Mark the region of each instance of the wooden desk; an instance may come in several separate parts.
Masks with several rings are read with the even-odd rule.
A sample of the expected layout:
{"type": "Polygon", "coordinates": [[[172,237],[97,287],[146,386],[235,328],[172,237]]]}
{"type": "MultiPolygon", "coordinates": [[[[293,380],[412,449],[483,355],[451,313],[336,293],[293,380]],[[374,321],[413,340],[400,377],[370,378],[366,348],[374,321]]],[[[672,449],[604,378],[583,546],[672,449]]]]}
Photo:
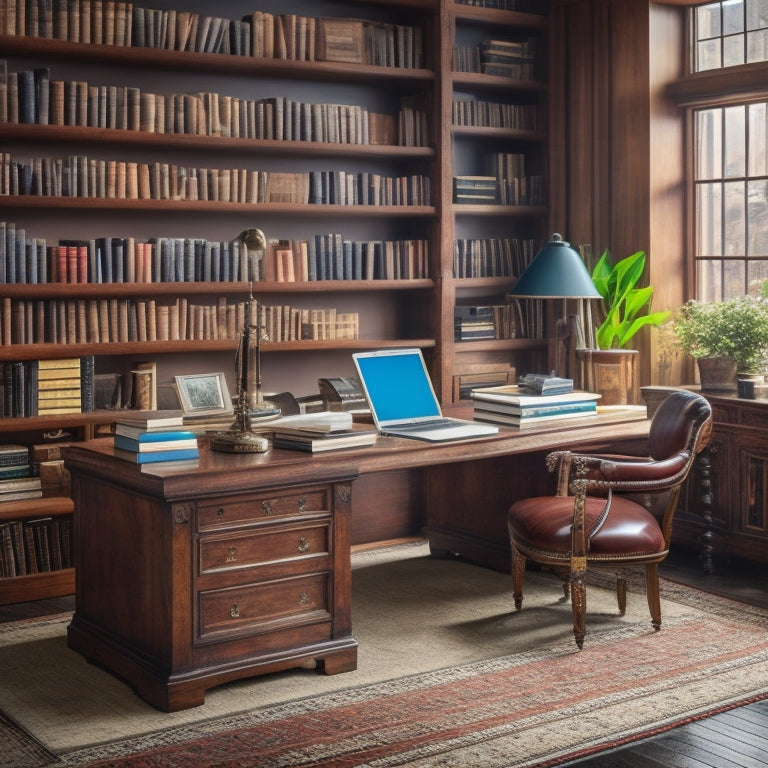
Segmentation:
{"type": "Polygon", "coordinates": [[[571,447],[593,451],[644,452],[648,420],[621,421],[616,414],[536,430],[502,430],[499,435],[478,440],[435,445],[384,437],[376,447],[311,456],[273,448],[268,454],[235,455],[211,452],[203,442],[199,468],[182,470],[160,467],[143,470],[113,456],[112,439],[96,440],[67,449],[66,464],[72,475],[75,521],[76,612],[67,633],[69,646],[128,681],[141,696],[160,710],[173,711],[204,703],[205,689],[232,680],[293,667],[314,658],[328,675],[356,668],[358,647],[352,633],[350,557],[351,519],[372,517],[394,498],[390,492],[372,493],[375,484],[384,491],[396,480],[419,529],[424,523],[433,549],[455,551],[476,562],[506,569],[509,558],[505,517],[510,502],[532,493],[551,492],[553,480],[545,472],[543,455],[554,448],[571,447]]]}

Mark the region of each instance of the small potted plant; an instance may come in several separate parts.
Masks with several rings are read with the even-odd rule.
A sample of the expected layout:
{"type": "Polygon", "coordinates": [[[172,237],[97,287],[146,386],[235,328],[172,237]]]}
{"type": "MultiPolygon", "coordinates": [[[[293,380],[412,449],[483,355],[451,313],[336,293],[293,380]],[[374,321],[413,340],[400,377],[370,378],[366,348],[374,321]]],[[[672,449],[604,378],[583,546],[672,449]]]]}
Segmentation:
{"type": "Polygon", "coordinates": [[[653,293],[652,286],[638,287],[646,267],[646,255],[644,251],[639,251],[611,265],[610,254],[607,249],[592,269],[591,277],[596,289],[602,298],[602,319],[595,331],[596,349],[577,350],[582,364],[582,379],[587,390],[601,391],[604,404],[625,404],[636,399],[636,379],[635,370],[638,351],[630,348],[630,343],[643,327],[661,325],[671,314],[666,311],[654,312],[650,310],[653,293]],[[617,384],[608,392],[600,385],[600,381],[611,381],[617,384]]]}
{"type": "Polygon", "coordinates": [[[692,300],[683,305],[674,315],[673,326],[680,350],[697,360],[702,387],[704,391],[735,390],[737,378],[755,377],[763,374],[768,347],[768,300],[748,295],[726,301],[700,303],[692,300]]]}

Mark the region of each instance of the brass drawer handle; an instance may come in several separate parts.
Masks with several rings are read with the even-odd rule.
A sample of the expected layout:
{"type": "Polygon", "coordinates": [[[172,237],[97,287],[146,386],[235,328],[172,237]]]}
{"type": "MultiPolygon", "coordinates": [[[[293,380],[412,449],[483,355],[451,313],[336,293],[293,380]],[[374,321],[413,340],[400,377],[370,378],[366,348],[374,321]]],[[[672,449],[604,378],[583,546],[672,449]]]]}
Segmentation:
{"type": "Polygon", "coordinates": [[[297,502],[299,511],[301,512],[305,511],[306,506],[307,502],[305,497],[298,497],[297,502]]]}
{"type": "Polygon", "coordinates": [[[230,609],[230,617],[233,618],[239,618],[240,616],[239,606],[237,604],[233,604],[230,609]]]}
{"type": "Polygon", "coordinates": [[[236,547],[230,545],[227,555],[225,559],[226,562],[237,562],[238,558],[236,547]]]}
{"type": "Polygon", "coordinates": [[[306,606],[310,604],[310,599],[306,592],[302,592],[299,597],[298,605],[302,606],[306,606]]]}
{"type": "Polygon", "coordinates": [[[309,552],[310,548],[310,543],[307,538],[303,536],[299,538],[297,548],[298,552],[303,553],[309,552]]]}
{"type": "Polygon", "coordinates": [[[225,512],[224,508],[219,508],[216,512],[216,516],[219,518],[221,518],[224,516],[225,512]]]}
{"type": "Polygon", "coordinates": [[[263,500],[261,504],[262,506],[262,510],[264,515],[272,515],[272,506],[270,500],[263,500]]]}

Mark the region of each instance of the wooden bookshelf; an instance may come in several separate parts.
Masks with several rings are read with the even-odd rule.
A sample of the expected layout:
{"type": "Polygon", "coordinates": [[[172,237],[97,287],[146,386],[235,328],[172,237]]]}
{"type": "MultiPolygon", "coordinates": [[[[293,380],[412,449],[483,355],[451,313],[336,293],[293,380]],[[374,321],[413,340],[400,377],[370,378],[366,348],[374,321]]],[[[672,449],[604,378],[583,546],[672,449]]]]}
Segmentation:
{"type": "MultiPolygon", "coordinates": [[[[479,156],[486,145],[500,152],[525,152],[537,173],[547,175],[547,73],[532,81],[452,70],[454,41],[468,35],[476,39],[535,36],[540,55],[545,59],[549,21],[545,15],[478,8],[447,0],[339,0],[322,13],[420,28],[423,44],[423,63],[412,68],[329,61],[306,61],[99,44],[1,33],[0,48],[9,72],[48,67],[51,80],[80,80],[92,85],[116,82],[168,97],[184,93],[212,93],[250,100],[285,94],[301,103],[343,103],[394,116],[414,99],[428,110],[428,139],[420,146],[264,139],[72,125],[0,122],[0,142],[9,156],[60,158],[78,155],[136,162],[165,161],[197,167],[305,173],[307,169],[376,173],[393,178],[419,173],[431,183],[431,201],[416,205],[358,205],[236,202],[192,199],[147,199],[0,195],[0,219],[53,246],[61,240],[103,237],[190,237],[227,242],[249,227],[261,227],[269,239],[307,240],[316,234],[335,232],[351,239],[376,240],[417,239],[429,242],[428,276],[413,279],[278,281],[259,280],[252,288],[259,301],[308,306],[321,302],[361,314],[359,339],[267,342],[262,346],[274,391],[293,390],[326,375],[353,375],[352,350],[416,345],[424,350],[437,392],[444,404],[452,400],[454,371],[468,364],[505,362],[522,371],[547,365],[552,353],[547,338],[453,342],[453,308],[457,303],[502,301],[515,276],[456,279],[451,272],[456,238],[515,237],[541,244],[549,238],[551,212],[548,205],[455,205],[452,201],[452,177],[467,172],[456,153],[479,156]],[[452,126],[452,104],[455,93],[482,100],[535,105],[540,115],[536,128],[452,126]]],[[[129,370],[132,359],[156,359],[167,380],[193,359],[214,370],[231,370],[235,339],[68,343],[3,344],[0,362],[89,355],[129,370]]],[[[192,303],[239,302],[248,297],[248,282],[4,284],[4,294],[10,301],[120,299],[185,297],[192,303]]],[[[39,589],[24,577],[0,587],[0,603],[8,596],[58,594],[71,583],[71,574],[41,578],[39,589]]],[[[0,419],[2,438],[55,427],[46,419],[0,419]]],[[[276,13],[322,15],[310,0],[289,0],[281,5],[265,0],[276,13]]],[[[54,419],[64,430],[109,421],[109,413],[54,419]]],[[[225,2],[215,9],[219,16],[241,19],[239,6],[225,2]]],[[[159,0],[153,5],[161,10],[185,10],[185,0],[159,0]]]]}

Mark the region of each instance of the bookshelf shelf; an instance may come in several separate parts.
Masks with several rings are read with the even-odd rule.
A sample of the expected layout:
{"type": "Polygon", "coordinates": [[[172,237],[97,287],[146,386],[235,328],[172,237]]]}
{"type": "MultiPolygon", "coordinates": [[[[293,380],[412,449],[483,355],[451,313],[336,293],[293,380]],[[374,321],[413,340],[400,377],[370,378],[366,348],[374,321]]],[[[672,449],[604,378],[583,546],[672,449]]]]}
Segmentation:
{"type": "MultiPolygon", "coordinates": [[[[131,356],[144,356],[228,351],[234,352],[237,347],[238,339],[212,339],[208,340],[180,340],[75,344],[36,344],[14,345],[0,347],[0,362],[13,360],[60,359],[90,355],[131,356]]],[[[430,348],[435,346],[435,340],[430,338],[400,339],[363,339],[308,340],[262,343],[261,350],[264,354],[280,352],[311,352],[337,350],[353,350],[398,347],[413,347],[430,348]]]]}
{"type": "Polygon", "coordinates": [[[154,148],[167,148],[210,151],[240,152],[249,154],[321,157],[349,157],[412,160],[420,159],[429,160],[436,156],[432,147],[371,144],[353,144],[305,141],[291,141],[205,136],[180,133],[158,133],[146,131],[91,127],[6,123],[0,123],[0,140],[33,142],[38,143],[79,143],[98,142],[98,144],[154,148]]]}
{"type": "Polygon", "coordinates": [[[20,195],[0,197],[0,208],[28,209],[85,210],[125,211],[130,213],[159,211],[188,213],[201,212],[217,215],[252,213],[260,213],[278,216],[301,216],[307,218],[325,218],[331,216],[335,218],[390,218],[394,216],[404,218],[427,218],[436,216],[436,209],[431,206],[349,205],[327,204],[267,203],[237,203],[207,200],[187,200],[116,198],[102,198],[20,195]]]}
{"type": "Polygon", "coordinates": [[[131,46],[123,46],[83,43],[36,37],[0,35],[0,48],[6,56],[31,56],[53,60],[76,61],[102,66],[138,68],[171,71],[177,70],[230,75],[253,76],[333,82],[359,83],[387,81],[425,86],[434,81],[435,75],[432,70],[400,67],[388,67],[363,64],[350,64],[322,61],[301,61],[169,50],[131,46]]]}
{"type": "MultiPolygon", "coordinates": [[[[264,281],[253,283],[253,292],[258,295],[281,294],[294,294],[378,292],[428,290],[434,286],[434,280],[426,279],[404,280],[332,280],[305,282],[280,282],[264,281]]],[[[48,283],[44,284],[4,284],[4,297],[11,299],[99,297],[129,297],[137,295],[137,283],[48,283]]],[[[248,296],[249,284],[244,282],[162,282],[162,283],[141,283],[142,295],[153,296],[205,295],[211,294],[248,296]]]]}

